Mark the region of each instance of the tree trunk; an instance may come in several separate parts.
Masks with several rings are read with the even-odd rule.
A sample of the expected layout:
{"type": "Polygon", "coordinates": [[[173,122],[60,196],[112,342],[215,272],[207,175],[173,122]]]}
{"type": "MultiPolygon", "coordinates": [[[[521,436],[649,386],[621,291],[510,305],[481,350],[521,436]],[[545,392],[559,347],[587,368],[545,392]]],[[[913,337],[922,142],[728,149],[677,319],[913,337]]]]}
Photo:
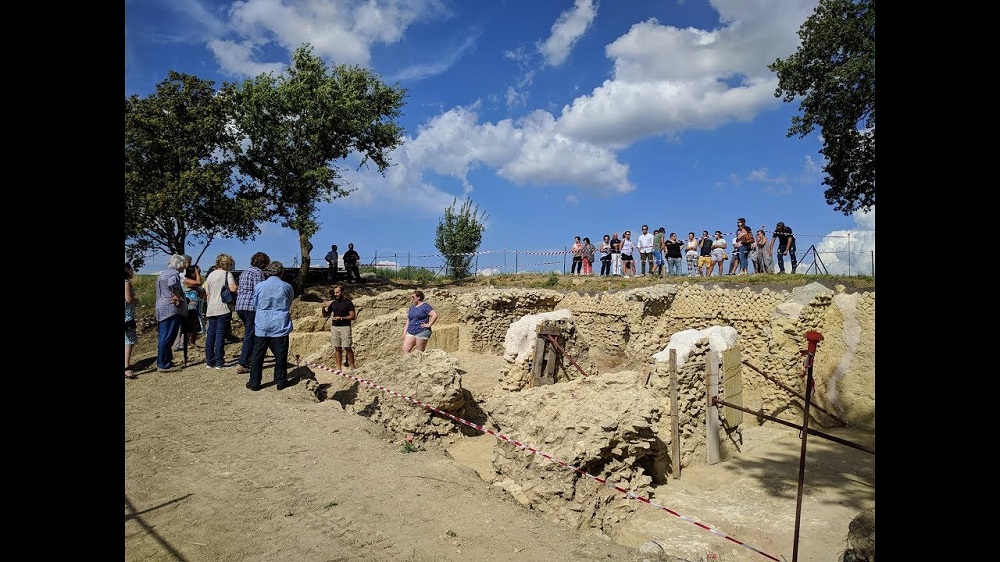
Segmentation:
{"type": "Polygon", "coordinates": [[[311,263],[311,250],[314,248],[308,236],[300,232],[299,235],[301,261],[299,274],[296,279],[293,285],[296,295],[303,295],[311,263]]]}

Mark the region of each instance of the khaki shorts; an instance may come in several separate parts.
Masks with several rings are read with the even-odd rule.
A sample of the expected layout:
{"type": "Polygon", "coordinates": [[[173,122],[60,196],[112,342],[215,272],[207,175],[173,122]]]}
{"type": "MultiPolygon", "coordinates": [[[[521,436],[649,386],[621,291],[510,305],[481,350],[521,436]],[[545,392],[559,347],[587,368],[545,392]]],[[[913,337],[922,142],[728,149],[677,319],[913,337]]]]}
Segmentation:
{"type": "Polygon", "coordinates": [[[698,267],[711,267],[712,263],[712,259],[711,256],[698,256],[698,267]]]}
{"type": "Polygon", "coordinates": [[[352,326],[332,326],[331,330],[331,343],[334,348],[352,348],[352,326]]]}

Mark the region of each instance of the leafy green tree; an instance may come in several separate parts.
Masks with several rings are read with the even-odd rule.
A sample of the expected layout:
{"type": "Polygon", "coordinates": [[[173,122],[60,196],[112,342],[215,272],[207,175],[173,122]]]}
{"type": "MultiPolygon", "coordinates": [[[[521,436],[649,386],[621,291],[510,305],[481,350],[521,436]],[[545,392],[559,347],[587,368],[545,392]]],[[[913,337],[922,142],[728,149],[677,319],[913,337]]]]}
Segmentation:
{"type": "Polygon", "coordinates": [[[826,158],[824,185],[830,186],[824,193],[827,203],[847,215],[859,209],[868,210],[875,205],[875,0],[821,0],[816,9],[798,31],[802,42],[796,53],[784,60],[778,59],[768,67],[778,75],[779,83],[774,95],[789,103],[801,96],[800,114],[793,117],[787,136],[806,137],[817,125],[821,128],[823,143],[820,153],[826,158]]]}
{"type": "Polygon", "coordinates": [[[373,161],[381,174],[390,165],[388,154],[402,142],[403,129],[394,121],[401,113],[406,90],[386,85],[368,69],[335,65],[328,70],[320,58],[313,55],[311,45],[305,44],[293,53],[292,62],[283,75],[262,74],[231,89],[236,109],[235,125],[246,138],[247,145],[237,159],[239,171],[252,181],[244,187],[244,196],[264,204],[270,220],[298,232],[301,256],[300,274],[296,280],[297,290],[301,294],[310,265],[311,238],[319,229],[317,205],[349,194],[354,189],[340,185],[335,161],[360,153],[362,166],[373,161]]]}
{"type": "Polygon", "coordinates": [[[238,143],[227,128],[228,117],[226,100],[217,96],[213,82],[170,70],[167,78],[157,85],[155,93],[143,98],[134,95],[125,99],[125,242],[126,258],[138,267],[154,252],[185,254],[189,238],[196,244],[203,244],[200,257],[216,237],[235,238],[244,241],[251,239],[259,232],[256,225],[257,207],[250,201],[236,199],[232,172],[238,143]]]}
{"type": "Polygon", "coordinates": [[[471,264],[475,253],[479,248],[488,215],[479,211],[478,205],[474,208],[471,199],[466,199],[461,208],[456,209],[457,197],[447,209],[436,229],[435,246],[444,258],[447,269],[454,279],[461,279],[469,276],[471,264]]]}

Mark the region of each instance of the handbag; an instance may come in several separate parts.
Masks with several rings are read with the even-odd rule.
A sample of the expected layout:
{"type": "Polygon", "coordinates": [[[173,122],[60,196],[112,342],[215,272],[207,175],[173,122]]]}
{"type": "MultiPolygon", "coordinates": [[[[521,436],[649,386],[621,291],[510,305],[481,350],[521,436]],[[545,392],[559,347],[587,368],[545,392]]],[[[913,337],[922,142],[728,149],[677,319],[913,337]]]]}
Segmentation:
{"type": "Polygon", "coordinates": [[[223,303],[228,304],[235,304],[236,300],[236,292],[229,289],[228,273],[227,273],[224,285],[221,292],[221,299],[223,303]]]}

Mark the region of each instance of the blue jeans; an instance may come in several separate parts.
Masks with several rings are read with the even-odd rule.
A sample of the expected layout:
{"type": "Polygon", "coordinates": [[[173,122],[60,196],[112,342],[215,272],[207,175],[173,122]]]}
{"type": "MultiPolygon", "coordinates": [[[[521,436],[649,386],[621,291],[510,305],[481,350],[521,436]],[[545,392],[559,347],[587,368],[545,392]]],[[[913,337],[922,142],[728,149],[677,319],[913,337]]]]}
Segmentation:
{"type": "Polygon", "coordinates": [[[244,333],[241,350],[238,362],[239,365],[244,367],[249,368],[254,344],[255,316],[255,311],[238,310],[237,313],[244,325],[244,333]]]}
{"type": "Polygon", "coordinates": [[[682,258],[676,257],[667,257],[668,275],[673,276],[682,276],[681,269],[682,258]]]}
{"type": "MultiPolygon", "coordinates": [[[[788,250],[790,258],[792,273],[794,273],[797,266],[795,242],[792,242],[788,250]]],[[[777,255],[777,262],[780,273],[785,273],[784,262],[784,255],[779,247],[777,255]]]]}
{"type": "Polygon", "coordinates": [[[280,383],[287,381],[287,361],[289,349],[289,335],[279,337],[259,336],[254,336],[254,344],[250,367],[250,374],[249,385],[259,387],[262,382],[262,372],[266,351],[270,349],[275,358],[274,381],[280,383]]]}
{"type": "Polygon", "coordinates": [[[229,330],[231,322],[231,313],[227,313],[222,315],[208,317],[208,330],[205,343],[206,365],[209,367],[223,367],[225,362],[224,346],[225,342],[225,337],[229,330]]]}
{"type": "Polygon", "coordinates": [[[745,246],[740,245],[738,249],[738,255],[740,267],[741,271],[748,271],[748,258],[749,248],[745,246]]]}
{"type": "Polygon", "coordinates": [[[163,320],[158,323],[158,343],[156,364],[159,369],[168,369],[173,367],[172,347],[173,343],[179,332],[184,318],[179,315],[173,315],[163,320]]]}

